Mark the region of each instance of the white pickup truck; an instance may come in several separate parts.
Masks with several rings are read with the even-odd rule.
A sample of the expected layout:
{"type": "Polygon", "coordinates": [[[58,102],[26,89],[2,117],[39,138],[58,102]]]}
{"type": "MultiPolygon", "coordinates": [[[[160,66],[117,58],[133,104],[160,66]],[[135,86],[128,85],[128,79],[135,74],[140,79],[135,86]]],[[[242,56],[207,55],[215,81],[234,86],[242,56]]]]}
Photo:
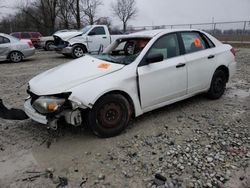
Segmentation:
{"type": "Polygon", "coordinates": [[[80,30],[71,32],[66,32],[60,33],[53,35],[54,39],[55,49],[57,52],[62,54],[66,56],[72,56],[73,58],[77,58],[81,57],[86,53],[96,53],[100,52],[110,44],[122,35],[110,35],[110,33],[107,26],[105,25],[89,25],[80,30]]]}

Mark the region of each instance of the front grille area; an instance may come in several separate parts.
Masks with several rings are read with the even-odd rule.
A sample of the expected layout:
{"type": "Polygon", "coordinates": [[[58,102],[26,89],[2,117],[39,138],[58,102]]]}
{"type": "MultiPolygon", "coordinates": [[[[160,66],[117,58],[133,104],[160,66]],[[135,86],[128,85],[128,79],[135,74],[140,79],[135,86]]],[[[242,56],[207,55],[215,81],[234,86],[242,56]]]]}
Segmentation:
{"type": "Polygon", "coordinates": [[[54,36],[54,42],[55,46],[57,46],[61,44],[62,42],[61,38],[56,36],[54,36]]]}
{"type": "Polygon", "coordinates": [[[63,48],[67,47],[69,43],[65,41],[63,41],[60,37],[56,36],[54,36],[54,45],[58,47],[59,48],[63,48]]]}

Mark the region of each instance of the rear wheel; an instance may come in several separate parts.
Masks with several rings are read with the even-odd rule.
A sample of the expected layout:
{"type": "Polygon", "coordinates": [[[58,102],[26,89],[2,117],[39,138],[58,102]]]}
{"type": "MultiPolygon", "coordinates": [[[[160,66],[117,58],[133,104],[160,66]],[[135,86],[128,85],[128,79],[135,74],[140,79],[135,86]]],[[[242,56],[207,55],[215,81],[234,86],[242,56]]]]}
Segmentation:
{"type": "Polygon", "coordinates": [[[216,70],[213,76],[209,91],[208,90],[207,96],[211,99],[218,99],[224,94],[226,86],[227,79],[226,78],[226,74],[221,70],[216,70]]]}
{"type": "Polygon", "coordinates": [[[74,47],[72,51],[72,54],[73,58],[79,58],[83,56],[85,56],[83,55],[87,52],[85,48],[81,46],[78,46],[78,45],[74,47]]]}
{"type": "Polygon", "coordinates": [[[11,52],[9,56],[10,61],[14,63],[18,63],[22,61],[23,57],[22,53],[21,53],[17,51],[13,52],[11,52]]]}
{"type": "Polygon", "coordinates": [[[130,119],[131,113],[130,105],[126,98],[121,95],[117,94],[111,94],[105,96],[98,100],[92,109],[89,114],[89,125],[94,133],[95,134],[100,137],[104,137],[105,138],[115,136],[121,133],[127,126],[130,119]]]}

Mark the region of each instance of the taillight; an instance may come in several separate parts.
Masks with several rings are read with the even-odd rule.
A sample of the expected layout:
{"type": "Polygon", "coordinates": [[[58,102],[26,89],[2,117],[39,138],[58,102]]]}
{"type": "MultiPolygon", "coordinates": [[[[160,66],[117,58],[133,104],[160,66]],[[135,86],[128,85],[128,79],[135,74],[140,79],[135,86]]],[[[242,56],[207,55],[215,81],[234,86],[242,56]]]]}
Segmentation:
{"type": "Polygon", "coordinates": [[[33,47],[33,43],[32,42],[28,42],[29,47],[32,48],[33,47]]]}
{"type": "Polygon", "coordinates": [[[230,48],[232,49],[230,50],[235,57],[236,55],[236,50],[234,48],[230,48]]]}

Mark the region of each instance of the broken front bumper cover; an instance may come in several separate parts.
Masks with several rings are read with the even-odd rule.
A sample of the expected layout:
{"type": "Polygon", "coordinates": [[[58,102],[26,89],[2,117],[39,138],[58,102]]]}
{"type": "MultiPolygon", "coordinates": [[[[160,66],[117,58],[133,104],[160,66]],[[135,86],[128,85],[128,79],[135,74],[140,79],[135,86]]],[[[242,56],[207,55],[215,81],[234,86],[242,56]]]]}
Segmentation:
{"type": "Polygon", "coordinates": [[[40,123],[46,125],[49,123],[46,116],[40,114],[36,112],[34,108],[32,107],[31,103],[31,99],[29,99],[25,101],[24,106],[24,110],[27,115],[32,119],[35,121],[40,123]]]}
{"type": "Polygon", "coordinates": [[[57,129],[57,123],[60,118],[63,117],[66,123],[67,123],[74,126],[78,126],[82,125],[83,120],[82,119],[82,114],[80,110],[79,109],[71,110],[73,109],[68,109],[62,110],[62,112],[56,115],[51,118],[51,116],[48,120],[48,117],[39,113],[35,110],[31,104],[31,99],[29,99],[25,101],[24,106],[24,110],[27,115],[28,116],[33,120],[42,124],[47,125],[48,125],[48,127],[53,129],[57,129]]]}

